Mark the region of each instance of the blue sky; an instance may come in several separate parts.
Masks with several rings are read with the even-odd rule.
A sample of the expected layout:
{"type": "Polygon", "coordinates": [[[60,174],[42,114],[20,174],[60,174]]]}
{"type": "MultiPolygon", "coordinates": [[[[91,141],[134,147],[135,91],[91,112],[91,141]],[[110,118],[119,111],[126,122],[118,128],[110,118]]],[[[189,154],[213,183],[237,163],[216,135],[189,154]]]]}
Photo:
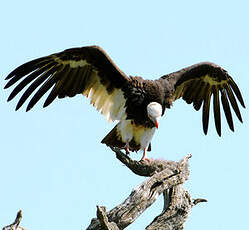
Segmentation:
{"type": "MultiPolygon", "coordinates": [[[[128,75],[139,75],[148,79],[155,79],[165,74],[201,61],[212,61],[226,69],[238,84],[248,107],[249,57],[248,2],[240,0],[234,1],[132,1],[128,0],[124,1],[24,1],[3,1],[0,8],[1,36],[0,35],[1,58],[0,89],[6,84],[3,79],[17,66],[29,60],[63,50],[67,48],[96,44],[104,48],[119,67],[128,75]]],[[[18,98],[8,104],[6,100],[11,90],[1,90],[1,140],[0,151],[1,155],[0,180],[0,228],[11,223],[19,209],[23,210],[23,226],[28,229],[85,229],[96,214],[96,205],[104,205],[109,210],[124,200],[135,186],[141,183],[144,179],[133,174],[114,158],[114,154],[99,141],[113,128],[89,103],[83,96],[56,101],[46,109],[42,108],[43,99],[28,114],[23,107],[16,113],[14,109],[18,98]]],[[[240,107],[244,123],[240,123],[234,114],[235,133],[230,131],[223,115],[222,120],[222,138],[216,134],[212,115],[210,121],[209,132],[207,136],[202,133],[201,112],[196,112],[191,105],[187,105],[184,101],[178,100],[171,110],[167,110],[152,143],[153,151],[147,156],[155,158],[162,158],[170,160],[178,160],[190,152],[193,156],[190,162],[191,177],[184,187],[191,193],[193,198],[207,198],[208,202],[194,207],[191,215],[186,224],[185,229],[247,229],[247,221],[249,202],[247,198],[249,190],[248,181],[249,167],[248,132],[249,128],[248,111],[240,107]]],[[[131,225],[127,229],[132,230],[143,229],[161,212],[163,205],[161,198],[131,225]]],[[[141,154],[132,154],[133,158],[140,159],[141,154]]]]}

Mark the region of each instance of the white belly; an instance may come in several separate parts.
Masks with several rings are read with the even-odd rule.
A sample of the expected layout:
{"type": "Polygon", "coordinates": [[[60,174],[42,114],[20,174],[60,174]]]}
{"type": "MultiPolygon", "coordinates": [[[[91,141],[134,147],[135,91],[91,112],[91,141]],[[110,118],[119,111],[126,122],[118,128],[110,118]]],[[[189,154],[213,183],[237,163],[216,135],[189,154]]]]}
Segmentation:
{"type": "Polygon", "coordinates": [[[133,138],[135,142],[141,146],[140,150],[141,149],[147,149],[151,141],[156,129],[155,127],[153,128],[147,128],[141,125],[135,125],[133,121],[132,123],[132,120],[121,120],[118,125],[118,131],[121,137],[123,142],[128,143],[129,143],[133,138]]]}

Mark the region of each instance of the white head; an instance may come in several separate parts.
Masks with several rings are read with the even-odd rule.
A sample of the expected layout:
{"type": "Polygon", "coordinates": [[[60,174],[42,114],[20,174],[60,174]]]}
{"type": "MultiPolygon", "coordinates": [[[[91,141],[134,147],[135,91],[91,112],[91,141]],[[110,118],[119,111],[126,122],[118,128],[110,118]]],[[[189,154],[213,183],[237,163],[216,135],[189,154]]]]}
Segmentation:
{"type": "Polygon", "coordinates": [[[153,123],[154,123],[157,128],[158,128],[159,120],[161,118],[162,112],[162,106],[158,103],[156,102],[152,102],[147,105],[147,112],[148,116],[153,123]]]}

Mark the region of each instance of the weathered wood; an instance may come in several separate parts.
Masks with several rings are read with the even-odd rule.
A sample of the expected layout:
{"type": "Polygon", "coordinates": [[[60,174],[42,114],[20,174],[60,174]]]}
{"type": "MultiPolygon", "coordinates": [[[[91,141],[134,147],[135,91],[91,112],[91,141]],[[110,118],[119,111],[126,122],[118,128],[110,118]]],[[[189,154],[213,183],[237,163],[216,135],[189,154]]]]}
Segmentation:
{"type": "Polygon", "coordinates": [[[18,225],[20,224],[22,217],[22,210],[21,210],[19,211],[18,211],[15,221],[11,224],[7,226],[3,227],[3,230],[26,230],[22,227],[18,225]]]}
{"type": "Polygon", "coordinates": [[[172,170],[176,169],[177,165],[177,162],[171,161],[162,160],[156,159],[150,159],[150,162],[146,161],[140,161],[132,160],[129,156],[125,154],[117,148],[111,148],[116,154],[116,158],[119,160],[124,164],[134,173],[140,176],[144,176],[149,177],[153,176],[154,174],[160,172],[165,169],[167,168],[171,170],[172,170]]]}
{"type": "MultiPolygon", "coordinates": [[[[87,230],[120,230],[125,228],[132,223],[149,207],[155,202],[159,195],[163,193],[164,197],[164,205],[162,213],[153,220],[146,228],[146,230],[182,230],[187,219],[190,214],[192,207],[201,202],[207,202],[207,200],[200,198],[192,200],[190,194],[183,189],[183,184],[189,177],[188,161],[191,157],[191,153],[178,162],[153,159],[149,161],[135,161],[118,149],[112,148],[115,153],[117,158],[128,167],[131,171],[140,176],[150,177],[131,191],[131,193],[126,200],[108,212],[104,206],[97,206],[97,218],[93,218],[87,230]]],[[[25,230],[24,228],[19,226],[22,216],[22,211],[20,210],[17,214],[15,221],[10,225],[3,228],[3,230],[25,230]]]]}
{"type": "Polygon", "coordinates": [[[101,228],[101,229],[106,230],[119,230],[119,229],[115,223],[113,222],[109,222],[107,217],[106,214],[106,208],[101,206],[97,206],[97,217],[100,222],[101,228]]]}
{"type": "Polygon", "coordinates": [[[146,230],[153,230],[157,229],[164,230],[173,230],[171,229],[178,230],[183,229],[184,224],[190,214],[192,206],[193,206],[191,199],[191,198],[188,192],[184,190],[182,185],[178,185],[173,188],[173,193],[172,191],[170,206],[154,219],[150,225],[146,227],[146,230]]]}
{"type": "MultiPolygon", "coordinates": [[[[119,229],[123,229],[135,221],[147,208],[153,204],[160,194],[164,193],[165,200],[163,212],[157,217],[153,221],[146,229],[148,230],[159,229],[183,229],[183,226],[194,204],[191,199],[190,195],[183,188],[182,184],[189,178],[188,161],[191,155],[188,155],[178,162],[151,159],[150,162],[146,161],[135,161],[131,159],[121,151],[115,148],[111,149],[116,153],[116,157],[123,163],[133,172],[137,175],[151,177],[135,188],[133,190],[126,200],[108,212],[105,212],[106,217],[108,218],[108,222],[114,222],[119,229]]],[[[99,218],[93,218],[87,230],[96,230],[105,229],[99,218]]],[[[197,199],[204,201],[202,199],[197,199]]]]}
{"type": "Polygon", "coordinates": [[[186,221],[191,212],[192,207],[197,204],[201,202],[207,202],[207,200],[203,199],[196,199],[192,202],[191,196],[190,196],[188,192],[183,189],[183,185],[177,185],[171,190],[173,190],[171,196],[170,206],[154,219],[150,225],[146,227],[146,230],[180,230],[184,228],[184,224],[186,221]]]}

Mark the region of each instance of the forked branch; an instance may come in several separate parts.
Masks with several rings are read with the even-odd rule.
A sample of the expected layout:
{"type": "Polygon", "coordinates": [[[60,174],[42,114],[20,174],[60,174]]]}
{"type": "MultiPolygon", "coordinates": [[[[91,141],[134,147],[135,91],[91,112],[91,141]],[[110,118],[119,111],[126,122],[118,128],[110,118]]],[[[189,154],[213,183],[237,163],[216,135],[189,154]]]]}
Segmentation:
{"type": "MultiPolygon", "coordinates": [[[[159,195],[163,193],[165,199],[163,212],[153,220],[151,224],[146,228],[147,230],[160,229],[183,229],[183,226],[192,208],[196,203],[192,201],[190,196],[187,191],[184,190],[182,185],[189,177],[188,161],[191,156],[190,154],[186,156],[178,162],[151,159],[151,161],[134,161],[117,148],[111,148],[116,153],[116,157],[123,163],[133,172],[138,175],[150,177],[137,187],[133,189],[131,193],[125,201],[108,212],[104,211],[104,215],[109,223],[115,224],[115,228],[107,228],[105,223],[103,226],[103,222],[99,217],[93,219],[87,230],[114,229],[123,229],[132,223],[150,206],[155,202],[159,195]]],[[[207,201],[203,199],[196,199],[200,202],[207,201]]]]}
{"type": "MultiPolygon", "coordinates": [[[[97,218],[93,218],[87,230],[118,230],[123,229],[134,222],[147,208],[151,206],[162,193],[164,197],[164,204],[162,213],[156,217],[154,219],[146,228],[146,230],[182,230],[193,206],[201,202],[206,202],[207,200],[199,198],[192,200],[188,192],[183,189],[183,184],[189,177],[188,161],[191,157],[191,154],[186,156],[178,162],[153,159],[149,161],[134,161],[116,147],[111,149],[116,153],[116,157],[134,173],[140,176],[150,177],[141,184],[132,190],[131,194],[127,198],[126,200],[109,211],[106,211],[106,208],[102,206],[97,206],[97,218]]],[[[3,230],[23,230],[25,229],[19,226],[22,217],[22,212],[20,209],[13,224],[4,227],[3,230]]]]}

